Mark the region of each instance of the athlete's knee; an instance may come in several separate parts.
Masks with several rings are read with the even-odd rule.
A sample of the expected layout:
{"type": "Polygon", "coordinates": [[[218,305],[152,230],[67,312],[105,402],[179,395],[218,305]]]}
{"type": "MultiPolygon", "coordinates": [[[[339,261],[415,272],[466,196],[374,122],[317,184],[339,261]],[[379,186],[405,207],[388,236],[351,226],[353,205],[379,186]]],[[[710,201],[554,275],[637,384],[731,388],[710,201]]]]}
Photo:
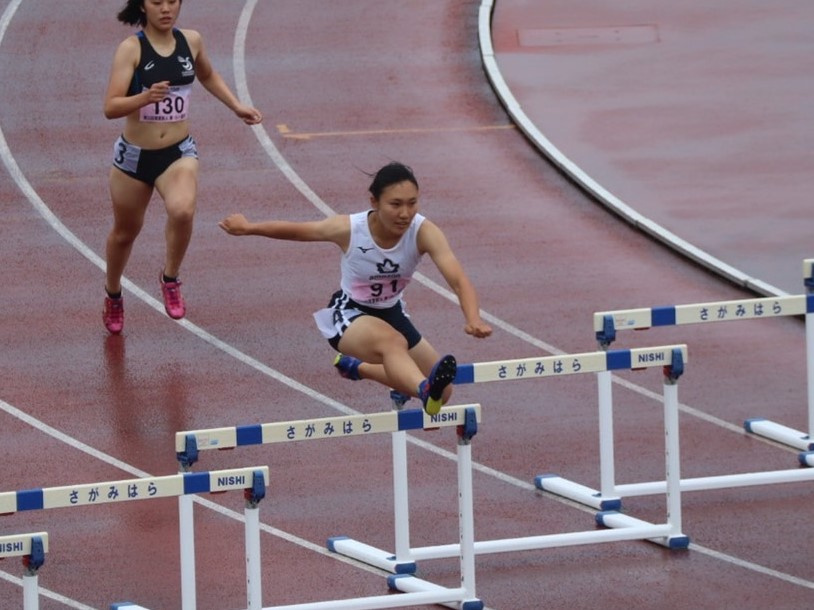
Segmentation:
{"type": "Polygon", "coordinates": [[[193,222],[196,208],[194,197],[174,197],[171,201],[168,201],[166,206],[167,210],[168,219],[175,224],[188,224],[193,222]]]}
{"type": "Polygon", "coordinates": [[[394,330],[388,330],[388,331],[380,333],[375,342],[380,352],[383,354],[395,351],[408,351],[408,344],[404,336],[394,330]]]}
{"type": "Polygon", "coordinates": [[[131,246],[139,234],[141,229],[141,225],[128,224],[126,225],[115,225],[108,236],[108,242],[118,247],[127,247],[131,246]]]}

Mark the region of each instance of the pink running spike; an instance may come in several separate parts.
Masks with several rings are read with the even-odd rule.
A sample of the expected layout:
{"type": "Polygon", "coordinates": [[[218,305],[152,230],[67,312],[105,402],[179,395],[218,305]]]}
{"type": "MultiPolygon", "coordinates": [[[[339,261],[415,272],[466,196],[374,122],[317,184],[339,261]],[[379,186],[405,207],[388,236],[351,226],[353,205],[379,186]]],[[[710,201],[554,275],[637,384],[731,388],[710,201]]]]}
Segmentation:
{"type": "Polygon", "coordinates": [[[108,331],[112,334],[118,334],[122,331],[124,322],[124,315],[123,298],[118,298],[114,299],[106,296],[104,302],[103,317],[103,321],[108,331]]]}
{"type": "Polygon", "coordinates": [[[169,282],[164,282],[162,273],[160,277],[160,283],[166,312],[172,319],[182,319],[185,315],[185,303],[180,291],[181,281],[169,282]]]}

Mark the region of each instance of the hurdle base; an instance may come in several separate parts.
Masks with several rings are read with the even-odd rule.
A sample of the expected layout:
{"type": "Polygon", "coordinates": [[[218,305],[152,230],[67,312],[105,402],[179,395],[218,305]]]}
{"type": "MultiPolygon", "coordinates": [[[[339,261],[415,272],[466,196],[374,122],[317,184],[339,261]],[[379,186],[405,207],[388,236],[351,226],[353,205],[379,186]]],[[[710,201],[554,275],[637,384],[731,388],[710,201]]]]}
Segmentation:
{"type": "MultiPolygon", "coordinates": [[[[632,517],[623,514],[617,511],[603,511],[596,514],[596,521],[598,525],[614,529],[633,527],[641,527],[654,526],[651,523],[632,517]]],[[[689,548],[689,537],[680,533],[679,535],[670,535],[665,537],[649,538],[647,540],[673,550],[681,550],[689,548]]]]}
{"type": "MultiPolygon", "coordinates": [[[[407,593],[426,592],[434,592],[441,593],[449,589],[441,586],[408,574],[395,574],[388,577],[388,585],[391,590],[407,593]]],[[[483,602],[478,599],[470,599],[468,600],[462,600],[451,603],[444,603],[438,604],[458,610],[482,610],[484,606],[483,602]]]]}
{"type": "Polygon", "coordinates": [[[617,511],[621,509],[621,497],[602,497],[600,492],[583,485],[570,481],[554,474],[538,475],[535,479],[535,485],[538,489],[562,496],[601,511],[617,511]]]}
{"type": "Polygon", "coordinates": [[[808,452],[803,452],[798,455],[799,461],[801,466],[814,467],[814,451],[806,451],[808,452]]]}
{"type": "Polygon", "coordinates": [[[396,575],[410,575],[415,573],[417,569],[415,561],[400,561],[392,554],[367,544],[357,541],[345,536],[336,536],[328,539],[327,546],[328,550],[357,560],[384,570],[396,575]]]}
{"type": "Polygon", "coordinates": [[[744,422],[744,427],[747,432],[753,433],[770,439],[785,445],[804,451],[810,451],[814,450],[814,446],[809,435],[789,427],[771,421],[764,418],[752,418],[744,422]]]}

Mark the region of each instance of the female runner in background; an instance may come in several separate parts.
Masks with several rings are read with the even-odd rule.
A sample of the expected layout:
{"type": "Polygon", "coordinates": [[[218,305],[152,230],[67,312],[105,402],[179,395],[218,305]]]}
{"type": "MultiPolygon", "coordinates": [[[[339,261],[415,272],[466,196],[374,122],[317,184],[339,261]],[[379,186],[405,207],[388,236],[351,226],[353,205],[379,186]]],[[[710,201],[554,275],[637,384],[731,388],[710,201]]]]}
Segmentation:
{"type": "Polygon", "coordinates": [[[115,142],[109,180],[114,222],[106,243],[106,278],[103,320],[108,331],[114,334],[121,333],[124,321],[124,307],[120,283],[134,243],[143,225],[146,210],[155,188],[164,201],[167,217],[165,228],[166,253],[159,280],[166,311],[170,317],[177,319],[185,316],[186,306],[180,291],[179,271],[191,237],[197,196],[198,154],[196,144],[189,133],[188,118],[192,84],[196,77],[204,87],[248,125],[259,124],[263,118],[259,111],[240,102],[211,64],[205,51],[201,35],[197,31],[175,28],[182,0],[128,0],[117,16],[121,23],[141,26],[140,31],[121,42],[115,53],[104,103],[104,114],[107,119],[126,118],[122,134],[115,142]]]}

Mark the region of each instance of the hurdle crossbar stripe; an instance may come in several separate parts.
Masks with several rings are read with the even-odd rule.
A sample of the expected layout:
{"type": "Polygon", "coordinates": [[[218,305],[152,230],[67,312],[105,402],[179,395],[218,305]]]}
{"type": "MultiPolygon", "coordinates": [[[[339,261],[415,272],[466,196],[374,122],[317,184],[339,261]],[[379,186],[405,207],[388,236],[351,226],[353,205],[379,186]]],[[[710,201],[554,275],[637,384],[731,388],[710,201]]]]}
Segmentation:
{"type": "Polygon", "coordinates": [[[181,473],[167,476],[151,477],[34,489],[0,493],[0,514],[10,514],[20,511],[82,506],[204,493],[211,493],[250,488],[252,485],[254,473],[260,471],[263,476],[265,484],[268,485],[269,473],[268,466],[258,466],[191,473],[181,473]]]}
{"type": "Polygon", "coordinates": [[[671,345],[654,347],[598,351],[582,353],[476,363],[459,365],[454,384],[464,384],[525,379],[535,379],[583,373],[595,373],[604,371],[667,366],[672,364],[674,350],[680,349],[683,362],[687,362],[687,345],[671,345]]]}
{"type": "Polygon", "coordinates": [[[21,534],[0,536],[0,559],[19,556],[26,556],[32,553],[33,538],[38,537],[41,542],[41,550],[47,554],[49,547],[48,532],[37,532],[35,533],[21,534]]]}
{"type": "Polygon", "coordinates": [[[801,315],[814,312],[814,295],[794,295],[779,297],[770,297],[676,305],[597,312],[593,317],[594,331],[598,333],[605,331],[608,319],[612,324],[613,330],[642,330],[662,326],[674,326],[692,324],[801,315]]]}
{"type": "Polygon", "coordinates": [[[194,438],[198,450],[213,449],[228,449],[240,446],[268,444],[367,435],[377,433],[425,429],[462,425],[467,409],[474,409],[478,424],[481,418],[481,405],[444,406],[437,415],[428,415],[421,409],[408,409],[401,411],[331,417],[239,426],[226,427],[177,432],[175,439],[176,453],[186,452],[188,438],[194,438]]]}

